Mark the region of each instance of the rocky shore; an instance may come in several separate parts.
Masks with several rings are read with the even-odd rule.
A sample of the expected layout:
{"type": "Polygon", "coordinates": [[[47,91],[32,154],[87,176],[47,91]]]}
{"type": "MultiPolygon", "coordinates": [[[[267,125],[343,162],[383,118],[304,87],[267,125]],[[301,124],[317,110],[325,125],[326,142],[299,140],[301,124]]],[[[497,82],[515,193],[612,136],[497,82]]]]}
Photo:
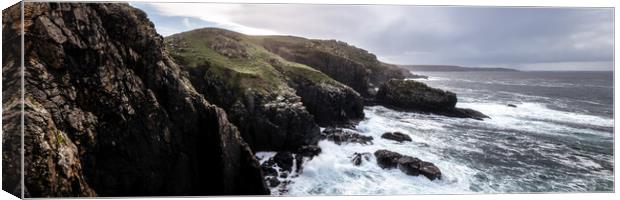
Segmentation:
{"type": "MultiPolygon", "coordinates": [[[[364,119],[363,109],[369,102],[400,110],[482,120],[488,116],[474,110],[455,107],[457,100],[456,94],[405,79],[410,75],[408,71],[380,61],[371,53],[340,41],[330,40],[315,40],[285,36],[250,36],[222,29],[206,28],[180,33],[164,38],[156,32],[153,24],[144,12],[122,3],[36,3],[25,3],[25,108],[25,183],[26,197],[95,196],[214,195],[266,195],[275,187],[286,190],[286,178],[303,173],[303,163],[323,152],[317,145],[318,140],[327,140],[339,145],[350,144],[371,145],[378,138],[410,143],[412,138],[406,133],[389,132],[376,139],[351,129],[359,121],[364,119]],[[255,155],[256,150],[278,152],[261,164],[255,155]]],[[[3,85],[3,188],[16,195],[20,192],[18,161],[20,89],[19,78],[19,6],[13,6],[3,12],[3,85]]],[[[432,180],[442,178],[438,166],[417,158],[385,150],[373,152],[359,152],[350,156],[353,164],[358,166],[374,157],[382,168],[399,168],[406,175],[423,175],[432,180]]]]}

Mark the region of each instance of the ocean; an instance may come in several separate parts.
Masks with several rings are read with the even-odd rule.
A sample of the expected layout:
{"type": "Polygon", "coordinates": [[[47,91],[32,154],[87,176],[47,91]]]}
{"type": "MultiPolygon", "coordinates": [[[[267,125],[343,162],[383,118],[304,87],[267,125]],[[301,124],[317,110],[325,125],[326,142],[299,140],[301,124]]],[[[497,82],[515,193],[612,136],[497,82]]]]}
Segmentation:
{"type": "MultiPolygon", "coordinates": [[[[304,163],[303,172],[289,178],[291,182],[286,189],[274,188],[271,192],[277,195],[370,195],[427,194],[508,193],[553,192],[598,192],[613,191],[614,180],[613,147],[614,140],[613,127],[613,72],[418,72],[430,78],[417,80],[434,87],[455,92],[458,97],[457,107],[476,109],[491,117],[482,121],[396,111],[380,106],[365,107],[365,118],[354,128],[361,133],[375,138],[372,145],[351,144],[337,145],[329,141],[319,141],[322,154],[304,163]],[[423,176],[408,176],[397,169],[381,170],[373,156],[359,166],[353,165],[350,160],[353,153],[374,152],[380,149],[386,149],[434,163],[442,171],[442,180],[431,181],[423,176]],[[403,143],[382,139],[381,133],[399,131],[410,135],[413,141],[403,143]],[[517,107],[508,107],[510,103],[517,107]]],[[[274,154],[269,152],[260,152],[256,155],[263,161],[274,154]]]]}

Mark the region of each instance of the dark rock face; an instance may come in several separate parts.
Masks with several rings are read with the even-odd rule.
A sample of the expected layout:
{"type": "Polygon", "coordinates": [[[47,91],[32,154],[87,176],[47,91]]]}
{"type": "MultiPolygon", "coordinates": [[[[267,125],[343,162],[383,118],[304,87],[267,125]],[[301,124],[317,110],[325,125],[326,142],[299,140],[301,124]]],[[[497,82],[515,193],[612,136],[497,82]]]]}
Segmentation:
{"type": "Polygon", "coordinates": [[[432,163],[424,161],[414,157],[404,155],[386,150],[379,150],[374,153],[377,160],[377,164],[381,167],[387,169],[396,167],[406,174],[408,175],[417,176],[421,174],[431,180],[440,179],[441,177],[441,173],[438,167],[437,167],[432,163]]]}
{"type": "Polygon", "coordinates": [[[374,154],[377,160],[377,163],[380,167],[385,168],[393,168],[397,167],[398,162],[402,155],[398,153],[389,151],[387,150],[377,150],[374,154]]]}
{"type": "Polygon", "coordinates": [[[289,152],[279,152],[273,157],[273,161],[283,170],[291,172],[294,160],[294,159],[293,155],[289,152]]]}
{"type": "Polygon", "coordinates": [[[398,168],[406,174],[408,175],[417,176],[420,174],[420,165],[422,161],[420,159],[411,157],[412,156],[402,156],[398,161],[398,168]]]}
{"type": "Polygon", "coordinates": [[[312,157],[316,156],[320,154],[322,150],[317,146],[315,145],[306,145],[301,147],[297,150],[297,154],[302,156],[305,157],[312,157]]]}
{"type": "Polygon", "coordinates": [[[366,136],[347,130],[336,128],[328,128],[324,130],[322,134],[322,138],[332,141],[337,144],[340,145],[344,143],[351,143],[368,144],[372,144],[373,137],[371,136],[366,136]]]}
{"type": "Polygon", "coordinates": [[[412,141],[411,137],[410,136],[400,132],[386,132],[381,136],[382,138],[396,141],[400,142],[407,141],[412,141]]]}
{"type": "MultiPolygon", "coordinates": [[[[229,194],[269,194],[259,165],[251,150],[241,137],[235,126],[228,122],[226,112],[206,101],[181,74],[181,70],[169,57],[163,49],[163,38],[156,33],[152,23],[146,18],[146,14],[125,4],[115,3],[108,4],[30,3],[26,4],[25,49],[26,68],[25,139],[25,185],[31,197],[86,196],[210,195],[229,194]]],[[[15,61],[19,58],[18,47],[11,43],[5,43],[3,57],[3,72],[13,72],[19,66],[15,61]]],[[[12,38],[18,35],[17,17],[13,16],[3,19],[3,38],[12,38]]],[[[5,109],[10,108],[16,99],[5,97],[3,103],[5,109]]],[[[14,133],[16,129],[5,124],[3,133],[14,133]]],[[[4,137],[3,144],[13,144],[12,137],[4,137]]]]}
{"type": "MultiPolygon", "coordinates": [[[[345,85],[336,82],[328,84],[324,82],[319,83],[309,80],[306,76],[290,73],[286,73],[289,79],[288,85],[296,90],[296,94],[301,97],[304,105],[313,116],[316,123],[321,126],[329,126],[346,124],[350,124],[358,121],[364,118],[363,108],[364,102],[360,95],[356,91],[345,85]]],[[[277,62],[272,62],[272,65],[278,66],[277,62]]]]}
{"type": "Polygon", "coordinates": [[[318,141],[320,133],[319,127],[315,124],[313,115],[309,113],[303,105],[300,98],[291,91],[283,91],[279,94],[275,93],[268,95],[254,91],[247,91],[242,93],[222,80],[213,78],[206,79],[204,69],[209,66],[197,67],[198,72],[190,72],[190,78],[192,83],[197,89],[202,94],[210,101],[226,110],[229,115],[230,121],[238,127],[244,140],[250,145],[253,150],[260,151],[265,150],[274,151],[291,151],[295,150],[301,146],[314,144],[318,141]]]}
{"type": "Polygon", "coordinates": [[[423,83],[411,80],[401,80],[393,79],[388,81],[379,88],[376,97],[377,102],[388,107],[401,110],[428,113],[432,113],[451,117],[468,118],[472,118],[480,120],[484,119],[489,117],[477,111],[471,109],[455,108],[457,101],[456,94],[449,91],[446,91],[430,87],[423,83]]]}
{"type": "Polygon", "coordinates": [[[357,166],[361,165],[364,160],[367,161],[371,160],[370,159],[371,154],[366,152],[364,153],[359,153],[355,152],[352,157],[351,162],[355,165],[357,166]]]}
{"type": "Polygon", "coordinates": [[[411,80],[399,80],[393,79],[381,86],[377,94],[376,98],[380,101],[386,104],[407,109],[424,110],[422,111],[431,110],[443,110],[447,108],[451,108],[455,106],[457,102],[456,94],[446,91],[429,87],[423,83],[411,80]]]}

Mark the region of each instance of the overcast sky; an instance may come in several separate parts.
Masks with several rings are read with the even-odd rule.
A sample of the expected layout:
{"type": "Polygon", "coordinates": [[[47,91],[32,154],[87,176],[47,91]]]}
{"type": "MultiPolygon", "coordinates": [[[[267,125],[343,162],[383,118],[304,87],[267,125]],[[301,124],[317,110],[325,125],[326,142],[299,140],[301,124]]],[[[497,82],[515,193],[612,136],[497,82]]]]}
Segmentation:
{"type": "Polygon", "coordinates": [[[498,7],[441,7],[419,6],[363,5],[311,5],[289,4],[225,4],[203,3],[132,3],[132,5],[144,10],[155,25],[159,33],[165,36],[202,27],[218,27],[253,35],[293,35],[316,39],[337,39],[367,50],[377,55],[379,59],[385,62],[397,64],[436,64],[457,65],[473,67],[505,67],[526,70],[613,70],[613,8],[552,8],[498,7]]]}

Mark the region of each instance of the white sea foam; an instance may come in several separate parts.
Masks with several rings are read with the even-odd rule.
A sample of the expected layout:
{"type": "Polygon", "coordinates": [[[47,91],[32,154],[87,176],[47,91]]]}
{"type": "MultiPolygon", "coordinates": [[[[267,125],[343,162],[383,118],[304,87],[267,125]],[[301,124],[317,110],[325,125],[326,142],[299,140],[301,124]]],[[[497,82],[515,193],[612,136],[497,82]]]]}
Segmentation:
{"type": "Polygon", "coordinates": [[[526,103],[516,104],[517,108],[510,107],[505,105],[494,103],[458,103],[457,107],[471,108],[479,111],[491,117],[491,119],[487,119],[483,123],[503,128],[509,128],[546,134],[563,133],[572,133],[577,132],[602,136],[610,136],[611,133],[588,129],[580,129],[564,126],[557,123],[566,123],[588,125],[592,125],[604,127],[613,127],[614,123],[613,119],[598,116],[583,114],[548,109],[545,105],[537,103],[526,103]]]}
{"type": "MultiPolygon", "coordinates": [[[[304,162],[303,171],[298,177],[290,179],[292,183],[288,186],[288,195],[329,194],[338,195],[387,194],[457,194],[481,192],[486,193],[513,191],[546,191],[549,186],[519,186],[518,182],[525,181],[536,182],[539,175],[545,175],[540,166],[528,164],[522,160],[513,160],[514,165],[528,166],[538,171],[523,171],[531,175],[520,177],[498,177],[488,173],[489,170],[503,170],[492,165],[483,170],[473,168],[471,164],[445,153],[451,151],[485,155],[487,151],[480,146],[493,146],[502,150],[506,158],[527,155],[531,149],[520,147],[517,143],[503,139],[487,138],[473,129],[457,128],[465,123],[473,127],[489,128],[493,130],[511,129],[541,134],[556,134],[564,137],[568,133],[577,132],[605,136],[611,136],[608,132],[566,126],[561,123],[572,123],[613,127],[613,120],[602,117],[558,111],[536,103],[522,103],[513,108],[502,104],[478,102],[476,103],[460,103],[456,106],[478,110],[492,117],[483,121],[395,111],[379,106],[365,108],[366,119],[358,124],[356,129],[363,134],[374,138],[372,145],[350,144],[337,145],[329,141],[319,141],[322,153],[311,160],[304,162]],[[368,161],[364,160],[360,166],[355,166],[350,160],[354,153],[372,153],[380,149],[386,149],[434,163],[441,169],[443,178],[432,182],[423,176],[409,176],[397,169],[381,169],[376,163],[374,155],[368,161]],[[400,131],[411,136],[413,142],[400,143],[380,138],[384,132],[400,131]],[[478,180],[478,176],[484,177],[482,181],[478,180]]],[[[500,134],[518,141],[531,141],[538,152],[546,159],[568,166],[589,170],[596,169],[599,176],[607,176],[614,172],[604,170],[601,165],[588,157],[576,156],[569,158],[572,154],[568,152],[556,153],[555,149],[560,148],[556,144],[540,143],[526,135],[505,131],[500,134]]],[[[587,190],[588,184],[595,184],[576,181],[567,184],[559,184],[555,187],[566,187],[575,191],[587,190]]],[[[273,156],[273,152],[261,153],[262,158],[273,156]]],[[[595,159],[606,160],[612,158],[602,157],[595,159]]]]}

